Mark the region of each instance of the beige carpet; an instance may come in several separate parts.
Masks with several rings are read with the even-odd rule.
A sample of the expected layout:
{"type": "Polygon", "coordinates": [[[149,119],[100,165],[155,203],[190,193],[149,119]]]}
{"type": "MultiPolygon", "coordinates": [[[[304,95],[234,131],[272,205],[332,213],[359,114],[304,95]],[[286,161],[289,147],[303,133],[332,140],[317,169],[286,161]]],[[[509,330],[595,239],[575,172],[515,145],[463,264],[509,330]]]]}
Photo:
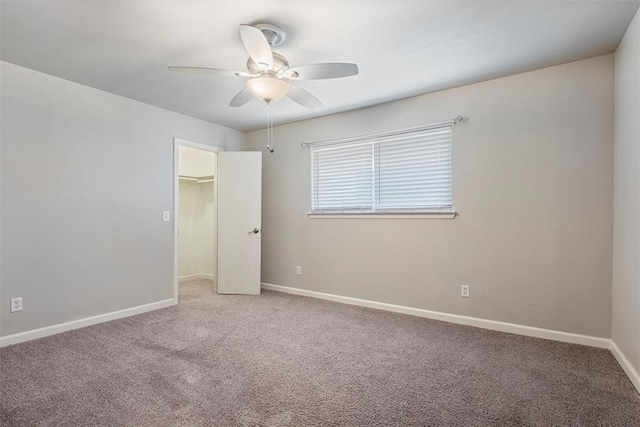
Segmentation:
{"type": "Polygon", "coordinates": [[[500,333],[408,316],[266,291],[261,297],[213,295],[210,281],[181,283],[181,303],[177,306],[0,349],[0,425],[5,426],[562,426],[640,426],[640,397],[609,351],[500,333]]]}

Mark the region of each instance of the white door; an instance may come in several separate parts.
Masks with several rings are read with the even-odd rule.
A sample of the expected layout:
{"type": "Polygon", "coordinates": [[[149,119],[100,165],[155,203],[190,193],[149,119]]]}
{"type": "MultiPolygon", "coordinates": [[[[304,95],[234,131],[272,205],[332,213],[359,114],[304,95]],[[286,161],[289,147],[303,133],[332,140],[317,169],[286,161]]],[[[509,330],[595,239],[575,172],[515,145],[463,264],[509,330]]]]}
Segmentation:
{"type": "Polygon", "coordinates": [[[261,264],[261,200],[262,152],[219,152],[218,158],[218,294],[260,294],[261,264]]]}

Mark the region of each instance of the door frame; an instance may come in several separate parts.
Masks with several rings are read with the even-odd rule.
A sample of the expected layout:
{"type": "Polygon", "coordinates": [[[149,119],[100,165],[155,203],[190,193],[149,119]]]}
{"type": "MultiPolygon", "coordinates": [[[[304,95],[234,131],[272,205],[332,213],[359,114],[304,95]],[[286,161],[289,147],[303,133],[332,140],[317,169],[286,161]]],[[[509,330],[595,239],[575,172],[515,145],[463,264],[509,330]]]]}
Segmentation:
{"type": "MultiPolygon", "coordinates": [[[[179,173],[179,146],[188,147],[210,152],[223,152],[224,148],[199,143],[174,137],[173,150],[174,148],[173,161],[174,165],[173,178],[173,207],[174,235],[173,242],[174,246],[173,257],[173,277],[174,275],[173,297],[174,303],[178,304],[179,266],[179,173]]],[[[214,218],[214,227],[217,237],[217,187],[218,183],[217,174],[217,164],[216,166],[216,173],[214,176],[214,210],[216,214],[214,218]]],[[[214,242],[214,281],[217,277],[217,238],[214,242]]]]}

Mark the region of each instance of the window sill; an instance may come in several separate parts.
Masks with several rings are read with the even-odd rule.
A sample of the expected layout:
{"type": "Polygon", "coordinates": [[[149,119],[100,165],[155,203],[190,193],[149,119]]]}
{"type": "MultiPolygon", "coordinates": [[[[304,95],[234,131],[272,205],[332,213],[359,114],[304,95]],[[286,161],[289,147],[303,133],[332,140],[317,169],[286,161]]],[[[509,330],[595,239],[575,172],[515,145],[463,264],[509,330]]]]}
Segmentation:
{"type": "Polygon", "coordinates": [[[457,212],[453,211],[454,212],[427,212],[405,213],[307,213],[308,218],[315,219],[325,218],[326,219],[342,219],[346,218],[353,219],[453,219],[457,216],[457,212]]]}

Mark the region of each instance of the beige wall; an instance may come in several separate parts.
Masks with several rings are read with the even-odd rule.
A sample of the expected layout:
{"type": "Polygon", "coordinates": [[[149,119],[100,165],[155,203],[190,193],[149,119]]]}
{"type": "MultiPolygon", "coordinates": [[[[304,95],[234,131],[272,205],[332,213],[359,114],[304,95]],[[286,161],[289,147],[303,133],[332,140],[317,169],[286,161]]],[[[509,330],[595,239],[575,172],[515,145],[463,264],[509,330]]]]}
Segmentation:
{"type": "MultiPolygon", "coordinates": [[[[276,127],[276,154],[264,153],[263,240],[262,281],[292,287],[600,337],[611,337],[611,283],[613,168],[613,55],[609,55],[359,110],[276,127]],[[440,121],[459,115],[468,115],[470,122],[454,127],[454,207],[460,214],[455,220],[415,219],[308,219],[310,174],[308,150],[300,147],[301,142],[359,135],[440,121]],[[471,299],[460,298],[460,284],[471,284],[471,299]],[[302,276],[295,276],[295,265],[302,265],[302,276]]],[[[265,132],[249,133],[251,149],[265,150],[265,132]]]]}
{"type": "Polygon", "coordinates": [[[612,338],[636,370],[640,373],[640,82],[640,13],[637,13],[615,55],[615,121],[614,232],[613,261],[613,331],[612,338]]]}
{"type": "Polygon", "coordinates": [[[172,298],[173,294],[173,223],[162,223],[162,210],[173,211],[173,137],[231,149],[245,149],[246,135],[240,132],[63,80],[1,61],[1,125],[0,291],[0,332],[2,336],[172,298]],[[24,311],[9,314],[9,297],[24,297],[24,311]]]}

